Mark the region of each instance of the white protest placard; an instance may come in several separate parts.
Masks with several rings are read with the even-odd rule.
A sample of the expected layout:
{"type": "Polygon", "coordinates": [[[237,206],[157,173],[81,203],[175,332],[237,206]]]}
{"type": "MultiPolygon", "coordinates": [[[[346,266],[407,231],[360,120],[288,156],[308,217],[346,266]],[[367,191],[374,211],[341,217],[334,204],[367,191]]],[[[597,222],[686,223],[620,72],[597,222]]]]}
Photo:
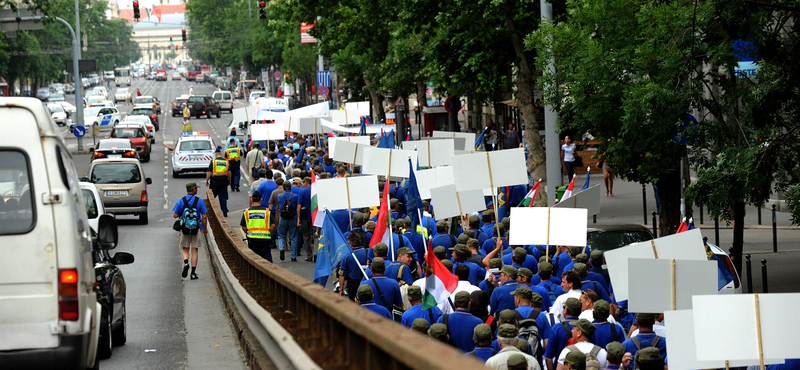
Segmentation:
{"type": "Polygon", "coordinates": [[[453,137],[448,138],[444,137],[426,137],[424,136],[418,139],[421,141],[424,140],[430,140],[434,141],[441,140],[452,140],[453,142],[453,149],[456,151],[462,151],[463,153],[463,150],[459,150],[464,147],[466,140],[465,138],[461,137],[457,137],[453,138],[453,137]]]}
{"type": "Polygon", "coordinates": [[[774,293],[770,294],[739,294],[704,296],[693,296],[694,333],[697,351],[697,360],[702,361],[711,361],[740,360],[779,359],[800,358],[800,347],[797,340],[796,334],[800,327],[800,321],[792,319],[800,303],[800,293],[774,293]],[[764,352],[759,356],[759,350],[764,352]]]}
{"type": "Polygon", "coordinates": [[[405,141],[401,144],[404,150],[417,151],[419,160],[419,165],[424,167],[447,166],[452,165],[452,157],[456,156],[454,155],[453,139],[442,139],[440,140],[412,141],[405,141]]]}
{"type": "Polygon", "coordinates": [[[289,115],[295,117],[302,117],[323,116],[327,116],[330,110],[328,101],[305,106],[300,108],[296,108],[285,112],[284,114],[289,115]]]}
{"type": "Polygon", "coordinates": [[[528,183],[527,169],[525,162],[524,150],[522,148],[489,152],[480,152],[455,156],[452,161],[454,170],[455,182],[458,191],[492,188],[524,184],[528,183]]]}
{"type": "Polygon", "coordinates": [[[512,207],[510,214],[509,243],[516,245],[526,245],[530,244],[574,246],[586,246],[587,213],[586,209],[574,208],[526,207],[512,207]]]}
{"type": "Polygon", "coordinates": [[[368,146],[370,145],[370,140],[368,136],[348,136],[346,137],[338,137],[328,138],[328,146],[330,157],[335,159],[337,143],[342,141],[353,142],[361,144],[368,146]]]}
{"type": "Polygon", "coordinates": [[[413,151],[407,151],[403,150],[369,147],[364,150],[362,173],[386,176],[390,176],[396,178],[407,178],[409,175],[409,166],[408,161],[410,155],[412,163],[416,163],[417,157],[417,153],[413,151]]]}
{"type": "Polygon", "coordinates": [[[441,219],[449,217],[454,217],[484,210],[486,208],[482,192],[481,190],[473,190],[461,192],[456,192],[454,184],[431,188],[430,190],[433,204],[435,205],[436,215],[441,219]]]}
{"type": "Polygon", "coordinates": [[[364,145],[354,141],[347,141],[343,140],[338,142],[336,151],[332,158],[336,161],[359,165],[363,165],[364,148],[372,148],[368,145],[364,145]]]}
{"type": "MultiPolygon", "coordinates": [[[[667,346],[669,349],[669,367],[675,369],[720,369],[726,367],[725,361],[697,361],[697,348],[694,331],[695,325],[693,314],[693,310],[664,311],[664,320],[666,331],[667,346]]],[[[729,361],[728,367],[743,367],[760,364],[758,358],[750,360],[729,361]]],[[[765,364],[782,364],[785,360],[765,360],[765,364]]]]}
{"type": "Polygon", "coordinates": [[[599,184],[598,184],[585,190],[572,195],[571,197],[566,199],[562,202],[560,202],[553,207],[558,208],[585,208],[589,211],[586,213],[590,216],[600,214],[600,198],[602,194],[602,190],[599,184]]]}
{"type": "Polygon", "coordinates": [[[378,188],[378,181],[377,176],[359,176],[354,177],[327,179],[317,181],[317,191],[318,203],[321,208],[325,207],[330,210],[346,209],[376,206],[380,204],[380,198],[378,188]]]}
{"type": "Polygon", "coordinates": [[[452,167],[446,166],[416,171],[415,175],[417,183],[417,187],[419,191],[421,199],[428,199],[432,198],[431,189],[435,187],[440,187],[446,185],[450,185],[454,184],[453,170],[452,167]]]}
{"type": "Polygon", "coordinates": [[[355,125],[360,124],[360,118],[361,114],[357,108],[347,108],[343,110],[333,110],[329,112],[329,114],[332,123],[342,126],[355,125]]]}
{"type": "Polygon", "coordinates": [[[464,139],[462,146],[456,146],[454,149],[468,152],[474,150],[474,144],[476,140],[476,134],[474,133],[455,132],[445,131],[432,131],[432,137],[454,138],[460,138],[464,139]]]}
{"type": "Polygon", "coordinates": [[[700,261],[706,261],[707,259],[700,229],[695,229],[689,231],[643,242],[631,244],[624,247],[606,251],[605,256],[608,272],[614,287],[614,294],[617,301],[628,300],[628,258],[653,259],[676,259],[700,261]]]}
{"type": "MultiPolygon", "coordinates": [[[[319,123],[319,119],[315,117],[298,117],[288,116],[289,118],[287,126],[287,131],[295,132],[302,135],[315,134],[320,134],[333,131],[324,127],[319,123]]],[[[281,118],[285,120],[286,115],[281,118]]],[[[278,119],[275,123],[280,123],[278,119]]]]}
{"type": "Polygon", "coordinates": [[[258,107],[256,106],[246,106],[248,107],[235,108],[233,111],[233,122],[238,123],[243,122],[247,122],[255,120],[257,115],[258,107]]]}
{"type": "Polygon", "coordinates": [[[249,126],[249,131],[251,136],[253,140],[257,141],[268,140],[285,140],[284,126],[280,124],[255,124],[249,126]]]}
{"type": "Polygon", "coordinates": [[[662,312],[679,309],[692,309],[692,295],[710,295],[717,294],[718,287],[717,276],[717,263],[713,261],[670,260],[662,259],[638,259],[630,258],[628,262],[628,290],[629,294],[628,305],[629,312],[662,312]]]}
{"type": "Polygon", "coordinates": [[[360,102],[345,102],[345,110],[349,109],[353,109],[360,116],[370,116],[370,101],[362,101],[360,102]]]}

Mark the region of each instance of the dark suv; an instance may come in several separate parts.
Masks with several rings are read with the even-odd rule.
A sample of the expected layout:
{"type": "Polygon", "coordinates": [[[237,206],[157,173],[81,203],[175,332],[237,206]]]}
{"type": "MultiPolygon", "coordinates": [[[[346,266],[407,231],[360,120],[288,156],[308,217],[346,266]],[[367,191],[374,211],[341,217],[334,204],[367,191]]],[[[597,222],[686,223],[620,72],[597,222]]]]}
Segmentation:
{"type": "Polygon", "coordinates": [[[219,118],[221,115],[221,107],[212,97],[204,95],[192,95],[187,99],[187,103],[190,110],[190,114],[199,119],[202,115],[206,115],[208,119],[212,118],[212,114],[219,118]]]}

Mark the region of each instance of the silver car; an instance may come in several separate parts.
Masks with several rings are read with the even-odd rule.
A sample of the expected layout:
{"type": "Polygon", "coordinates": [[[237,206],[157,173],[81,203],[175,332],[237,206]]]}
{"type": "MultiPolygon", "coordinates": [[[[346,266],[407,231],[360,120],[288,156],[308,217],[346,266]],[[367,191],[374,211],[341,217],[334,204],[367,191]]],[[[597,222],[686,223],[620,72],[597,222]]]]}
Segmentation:
{"type": "Polygon", "coordinates": [[[148,200],[147,185],[152,184],[152,180],[144,175],[144,171],[138,159],[126,158],[119,159],[98,159],[93,161],[89,172],[91,181],[97,188],[107,212],[112,212],[117,215],[130,214],[138,215],[141,224],[148,224],[148,200]]]}

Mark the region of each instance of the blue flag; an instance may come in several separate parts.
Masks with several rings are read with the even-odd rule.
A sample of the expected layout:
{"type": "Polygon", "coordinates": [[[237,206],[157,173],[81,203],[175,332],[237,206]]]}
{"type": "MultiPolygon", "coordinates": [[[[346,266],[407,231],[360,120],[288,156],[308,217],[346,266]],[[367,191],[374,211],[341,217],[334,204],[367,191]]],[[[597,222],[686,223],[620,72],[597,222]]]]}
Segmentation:
{"type": "Polygon", "coordinates": [[[392,130],[393,131],[388,131],[383,134],[380,139],[377,145],[377,148],[379,148],[394,149],[395,145],[394,144],[394,134],[393,136],[394,131],[392,130]]]}
{"type": "Polygon", "coordinates": [[[489,127],[485,127],[482,131],[478,136],[475,142],[475,143],[474,147],[476,151],[485,151],[484,139],[484,135],[489,127]]]}
{"type": "Polygon", "coordinates": [[[361,123],[359,131],[359,135],[361,136],[365,136],[367,135],[366,128],[366,123],[367,121],[365,117],[362,117],[361,119],[361,123]]]}
{"type": "Polygon", "coordinates": [[[590,180],[590,167],[587,166],[587,176],[586,181],[582,189],[582,191],[586,190],[589,188],[590,180]]]}
{"type": "MultiPolygon", "coordinates": [[[[705,247],[707,258],[711,261],[716,261],[718,266],[718,290],[722,289],[729,283],[733,281],[733,278],[722,260],[711,250],[706,241],[703,242],[705,247]]],[[[688,224],[687,231],[695,229],[694,223],[690,221],[688,224]]]]}
{"type": "Polygon", "coordinates": [[[404,194],[407,214],[411,219],[411,228],[412,234],[416,234],[417,226],[421,223],[420,216],[419,216],[423,208],[422,201],[418,188],[411,159],[409,159],[409,177],[405,185],[404,194]]]}
{"type": "Polygon", "coordinates": [[[323,223],[318,247],[317,258],[313,281],[325,287],[328,278],[343,259],[352,254],[352,250],[338,227],[331,213],[326,208],[325,213],[325,218],[326,222],[323,223]]]}
{"type": "Polygon", "coordinates": [[[501,222],[503,218],[507,217],[509,212],[508,207],[507,197],[508,197],[510,191],[510,187],[504,187],[502,188],[498,188],[497,201],[497,222],[501,222]]]}

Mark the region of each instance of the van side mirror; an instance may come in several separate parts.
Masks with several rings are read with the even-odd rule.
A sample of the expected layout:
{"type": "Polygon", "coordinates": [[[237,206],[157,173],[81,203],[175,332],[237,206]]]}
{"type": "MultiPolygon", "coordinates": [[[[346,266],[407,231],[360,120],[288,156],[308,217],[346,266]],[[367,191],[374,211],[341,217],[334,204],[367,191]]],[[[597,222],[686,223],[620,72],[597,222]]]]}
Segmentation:
{"type": "Polygon", "coordinates": [[[116,220],[112,215],[104,214],[99,217],[98,223],[97,238],[93,239],[95,249],[101,249],[108,250],[113,249],[117,246],[118,238],[118,230],[116,220]]]}
{"type": "Polygon", "coordinates": [[[112,258],[112,263],[115,265],[124,265],[133,263],[135,259],[134,258],[133,254],[126,252],[116,252],[112,258]]]}
{"type": "Polygon", "coordinates": [[[145,179],[146,184],[148,185],[152,184],[152,179],[148,177],[148,178],[145,179]]]}

